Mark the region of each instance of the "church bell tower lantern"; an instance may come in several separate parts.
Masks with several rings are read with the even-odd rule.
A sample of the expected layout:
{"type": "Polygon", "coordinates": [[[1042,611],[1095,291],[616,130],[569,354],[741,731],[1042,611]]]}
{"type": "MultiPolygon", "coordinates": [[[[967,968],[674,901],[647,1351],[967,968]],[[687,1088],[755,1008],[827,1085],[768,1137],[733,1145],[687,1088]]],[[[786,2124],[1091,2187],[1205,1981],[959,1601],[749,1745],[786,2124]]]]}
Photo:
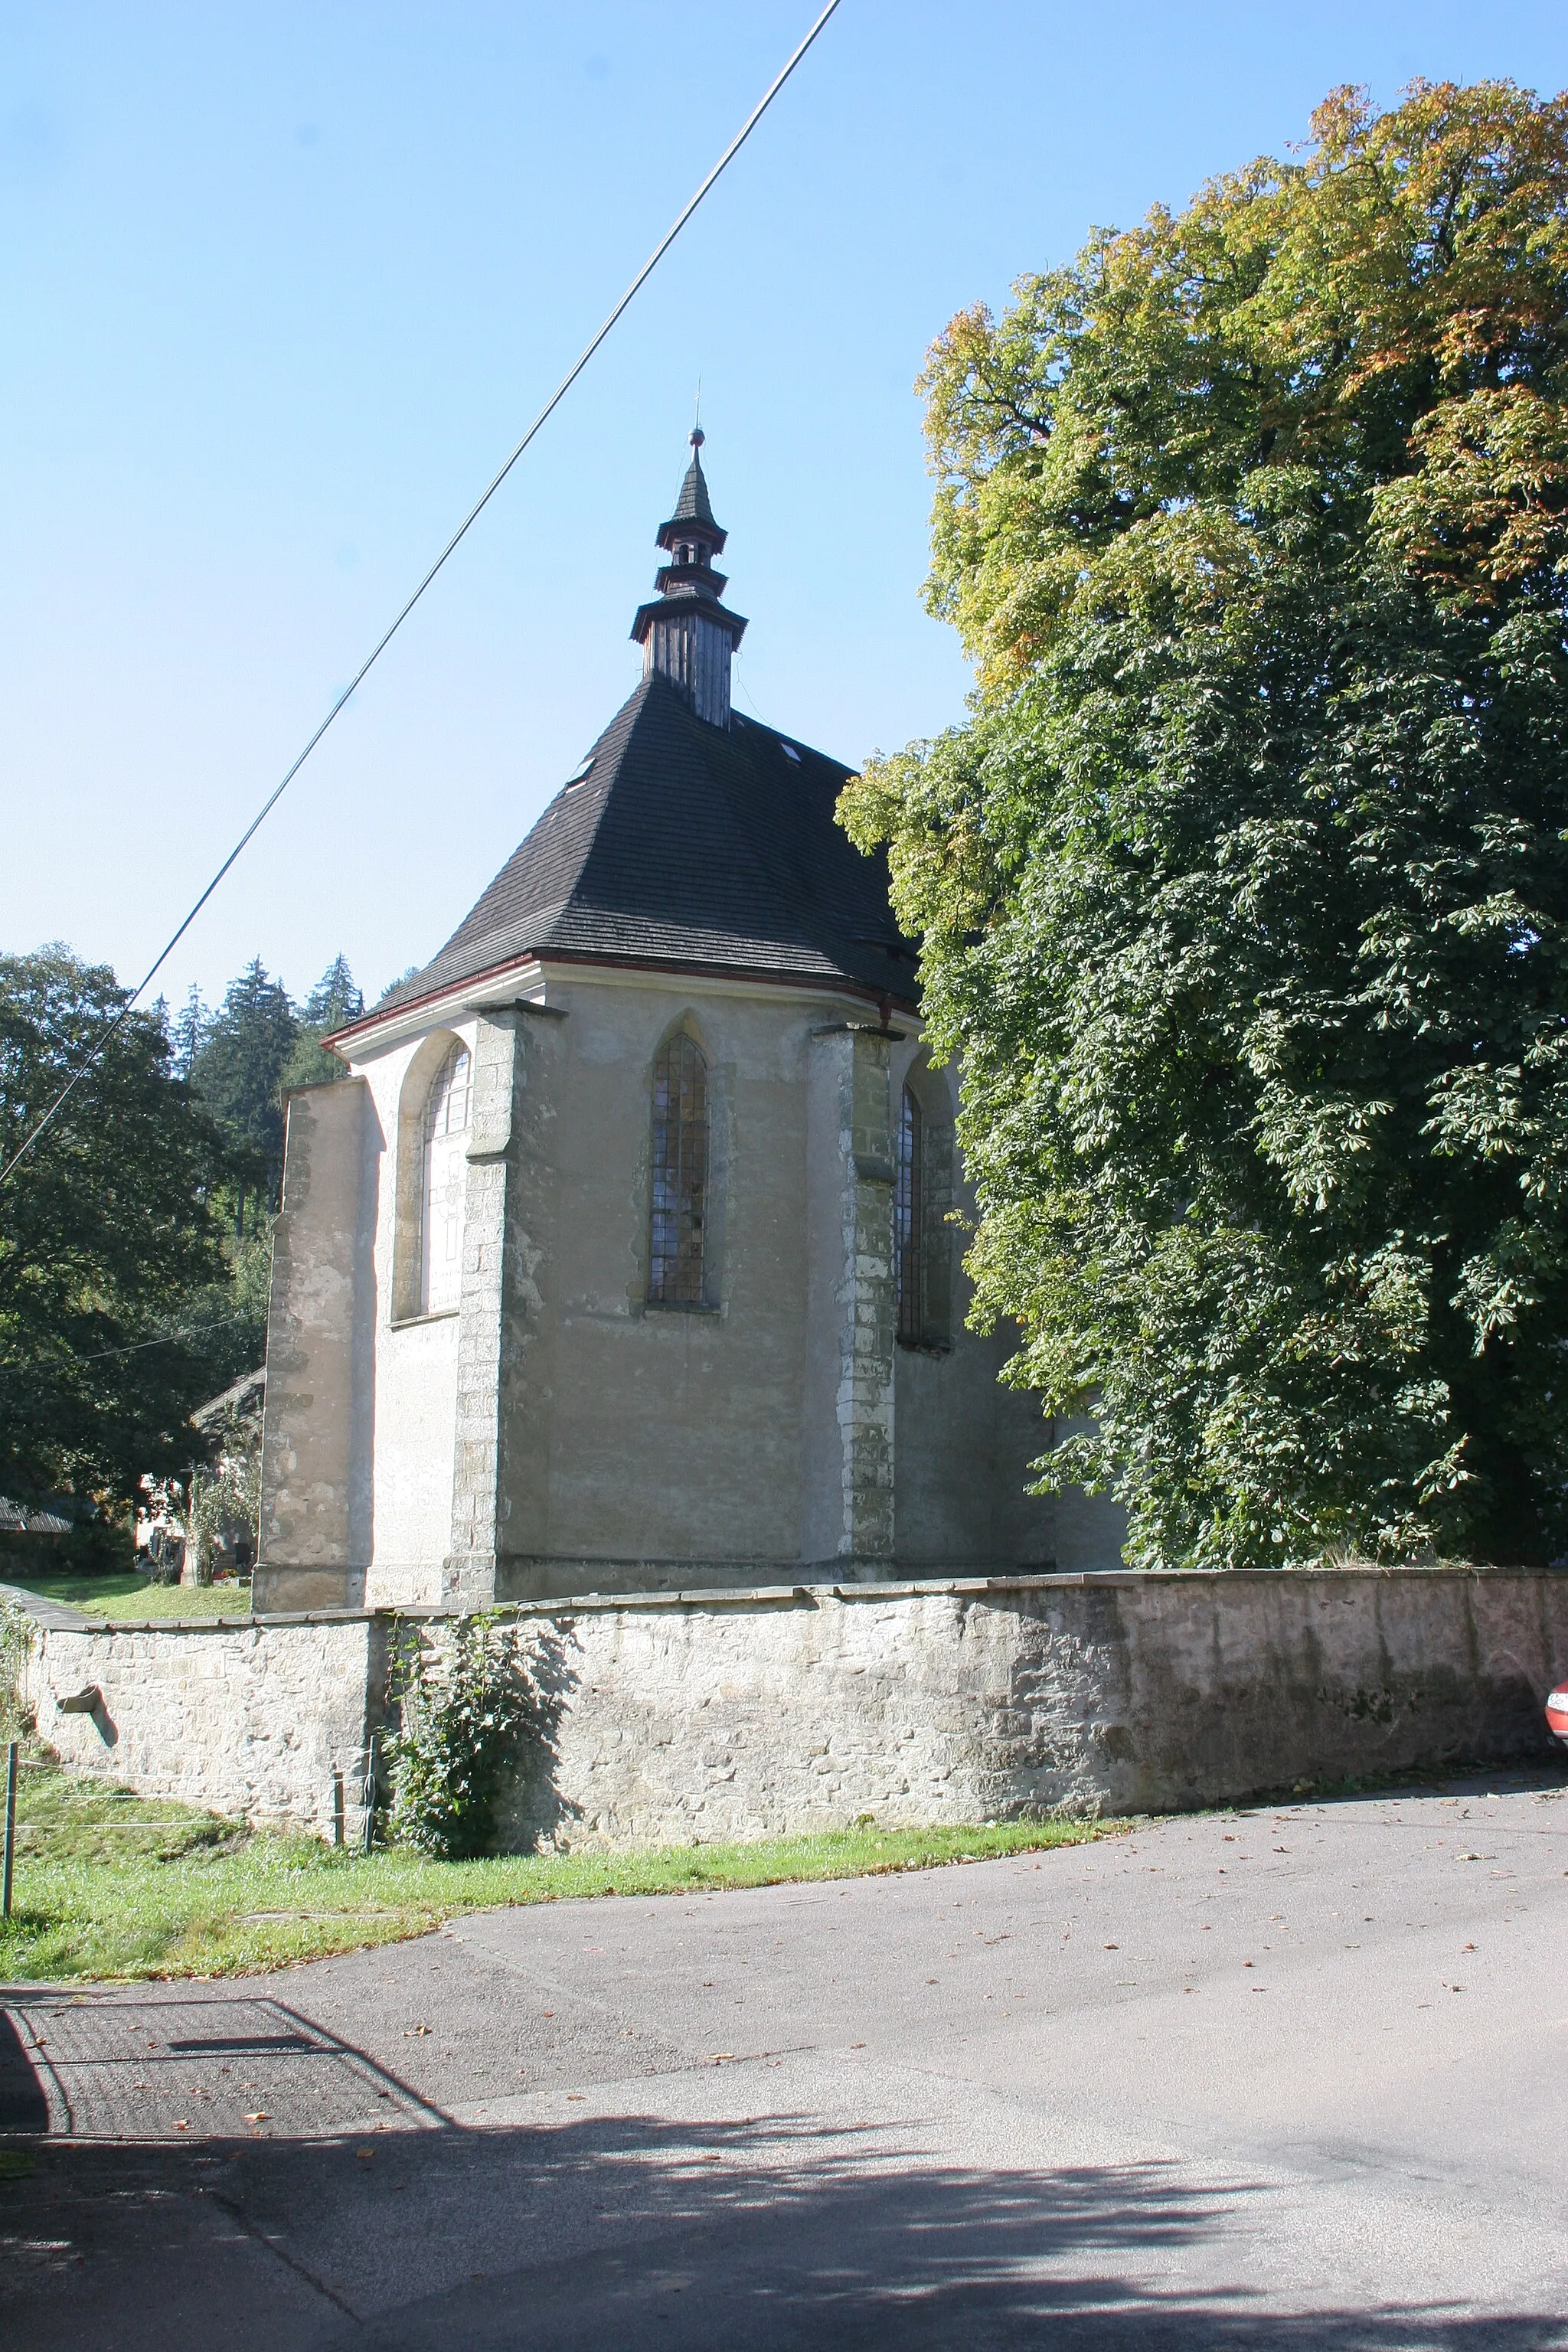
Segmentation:
{"type": "Polygon", "coordinates": [[[731,661],[747,623],[721,603],[727,579],[713,568],[727,536],[714,520],[700,456],[704,436],[699,425],[689,436],[693,454],[672,517],[659,527],[658,543],[668,559],[656,575],[657,598],[638,608],[630,635],[643,646],[645,676],[658,672],[680,691],[699,718],[726,730],[731,724],[731,661]]]}

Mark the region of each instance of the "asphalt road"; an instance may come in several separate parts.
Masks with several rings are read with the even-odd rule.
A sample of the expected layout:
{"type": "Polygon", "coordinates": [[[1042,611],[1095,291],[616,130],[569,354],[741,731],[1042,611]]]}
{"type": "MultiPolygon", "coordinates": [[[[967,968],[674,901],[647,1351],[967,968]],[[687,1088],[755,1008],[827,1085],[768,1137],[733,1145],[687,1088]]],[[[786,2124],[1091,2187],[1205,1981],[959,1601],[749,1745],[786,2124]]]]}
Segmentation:
{"type": "Polygon", "coordinates": [[[37,2169],[0,2188],[0,2343],[32,2352],[260,2352],[308,2347],[751,2352],[751,2347],[1165,2347],[1345,2352],[1541,2352],[1568,2346],[1563,2176],[1568,2146],[1568,1788],[1552,1772],[1411,1793],[1165,1822],[1095,1847],[872,1880],[698,1897],[605,1899],[489,1914],[416,1943],[245,1980],[88,1995],[7,1990],[0,2117],[37,2169]]]}

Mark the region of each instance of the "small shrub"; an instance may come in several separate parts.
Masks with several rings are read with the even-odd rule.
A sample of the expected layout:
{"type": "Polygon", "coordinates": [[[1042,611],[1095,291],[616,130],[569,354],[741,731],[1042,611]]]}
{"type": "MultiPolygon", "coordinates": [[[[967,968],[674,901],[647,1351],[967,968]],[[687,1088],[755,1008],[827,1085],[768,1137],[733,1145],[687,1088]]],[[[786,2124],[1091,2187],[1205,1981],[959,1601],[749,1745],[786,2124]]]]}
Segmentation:
{"type": "Polygon", "coordinates": [[[26,1711],[22,1695],[22,1675],[33,1643],[34,1622],[26,1610],[8,1597],[0,1594],[0,1741],[21,1738],[32,1729],[31,1719],[26,1711]]]}
{"type": "Polygon", "coordinates": [[[540,1719],[538,1696],[516,1629],[484,1614],[460,1619],[443,1641],[412,1630],[395,1650],[391,1694],[400,1705],[400,1727],[385,1745],[393,1791],[385,1822],[390,1837],[442,1861],[473,1857],[489,1851],[494,1837],[497,1802],[508,1775],[540,1719]]]}
{"type": "Polygon", "coordinates": [[[210,1432],[217,1454],[215,1467],[193,1470],[185,1511],[185,1562],[193,1584],[204,1587],[214,1582],[215,1557],[221,1545],[237,1533],[247,1543],[253,1559],[258,1548],[260,1497],[260,1433],[258,1425],[232,1412],[216,1433],[210,1432]]]}

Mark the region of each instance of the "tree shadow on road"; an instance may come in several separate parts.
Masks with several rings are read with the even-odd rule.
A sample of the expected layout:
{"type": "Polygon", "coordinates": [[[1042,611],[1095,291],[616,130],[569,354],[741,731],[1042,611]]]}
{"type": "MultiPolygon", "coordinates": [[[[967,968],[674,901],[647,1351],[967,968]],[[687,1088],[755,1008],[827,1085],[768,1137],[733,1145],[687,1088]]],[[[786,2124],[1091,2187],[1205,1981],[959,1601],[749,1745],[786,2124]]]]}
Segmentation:
{"type": "Polygon", "coordinates": [[[374,2352],[618,2352],[652,2344],[696,2352],[1106,2352],[1131,2346],[1178,2352],[1553,2352],[1568,2346],[1568,2326],[1543,2310],[1493,2311],[1344,2291],[1298,2298],[1274,2282],[1313,2265],[1310,2242],[1290,2248],[1302,2200],[1262,2181],[1195,2184],[1175,2165],[967,2169],[940,2162],[898,2126],[827,2126],[808,2117],[760,2114],[745,2121],[697,2125],[646,2116],[177,2147],[31,2142],[37,2172],[10,2185],[0,2206],[0,2251],[16,2336],[36,2352],[111,2339],[121,2352],[165,2345],[176,2305],[184,2341],[222,2343],[227,2352],[373,2347],[374,2352]]]}

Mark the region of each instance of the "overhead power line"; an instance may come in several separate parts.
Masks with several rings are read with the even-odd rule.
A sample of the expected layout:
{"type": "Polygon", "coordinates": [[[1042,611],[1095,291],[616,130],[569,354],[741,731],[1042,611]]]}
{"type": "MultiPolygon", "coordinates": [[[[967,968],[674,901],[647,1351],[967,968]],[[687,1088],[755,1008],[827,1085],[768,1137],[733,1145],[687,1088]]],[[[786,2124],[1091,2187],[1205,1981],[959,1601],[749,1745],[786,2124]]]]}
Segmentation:
{"type": "Polygon", "coordinates": [[[101,1361],[165,1345],[175,1344],[207,1332],[228,1328],[248,1318],[237,1315],[142,1340],[86,1354],[0,1360],[0,1370],[55,1369],[68,1370],[79,1365],[101,1361]]]}
{"type": "Polygon", "coordinates": [[[224,860],[120,1011],[103,1027],[76,1070],[0,1171],[2,1185],[48,1129],[81,1080],[89,1074],[156,975],[433,582],[738,152],[839,5],[841,0],[829,0],[739,130],[463,520],[224,860]]]}

